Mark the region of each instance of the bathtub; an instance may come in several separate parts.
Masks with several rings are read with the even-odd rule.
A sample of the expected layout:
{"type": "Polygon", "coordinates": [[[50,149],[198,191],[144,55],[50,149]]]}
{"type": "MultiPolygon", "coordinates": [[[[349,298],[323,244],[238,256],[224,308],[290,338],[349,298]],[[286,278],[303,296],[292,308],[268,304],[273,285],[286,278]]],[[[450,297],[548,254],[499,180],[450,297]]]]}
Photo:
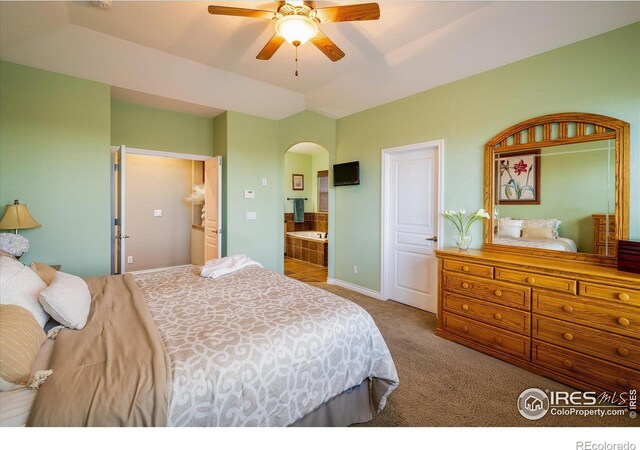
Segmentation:
{"type": "Polygon", "coordinates": [[[320,233],[324,237],[325,232],[315,231],[294,231],[286,233],[285,250],[285,254],[290,257],[313,264],[320,266],[327,266],[327,245],[328,240],[324,238],[319,237],[320,233]]]}
{"type": "Polygon", "coordinates": [[[306,239],[313,241],[320,242],[324,243],[328,241],[328,239],[324,238],[325,234],[324,232],[316,231],[295,231],[291,232],[287,232],[287,235],[295,238],[306,239]],[[319,237],[321,235],[324,237],[319,237]]]}

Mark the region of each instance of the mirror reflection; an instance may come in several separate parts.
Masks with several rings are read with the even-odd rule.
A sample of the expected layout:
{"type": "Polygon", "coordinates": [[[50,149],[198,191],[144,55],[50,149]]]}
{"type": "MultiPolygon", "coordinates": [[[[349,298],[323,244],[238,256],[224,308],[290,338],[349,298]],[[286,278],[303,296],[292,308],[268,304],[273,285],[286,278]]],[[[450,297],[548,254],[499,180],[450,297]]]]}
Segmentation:
{"type": "Polygon", "coordinates": [[[494,244],[522,246],[551,250],[597,254],[605,256],[614,256],[615,247],[615,139],[546,147],[540,149],[502,153],[496,151],[494,161],[495,179],[494,194],[494,244]]]}

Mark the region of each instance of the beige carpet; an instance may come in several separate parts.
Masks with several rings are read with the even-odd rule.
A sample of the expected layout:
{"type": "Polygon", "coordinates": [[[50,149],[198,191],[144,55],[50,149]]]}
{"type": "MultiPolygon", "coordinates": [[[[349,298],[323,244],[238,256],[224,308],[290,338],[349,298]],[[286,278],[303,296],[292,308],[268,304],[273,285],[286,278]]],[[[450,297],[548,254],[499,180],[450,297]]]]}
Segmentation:
{"type": "Polygon", "coordinates": [[[514,366],[460,345],[435,336],[436,320],[435,315],[392,301],[383,302],[339,287],[322,283],[309,283],[359,304],[371,314],[384,337],[392,355],[399,375],[400,385],[390,396],[386,408],[370,422],[363,425],[376,427],[397,426],[458,426],[640,426],[640,418],[630,419],[627,414],[623,417],[603,417],[553,416],[549,413],[539,421],[530,421],[520,415],[516,406],[517,399],[521,392],[530,387],[553,390],[572,390],[564,385],[543,377],[532,374],[514,366]]]}

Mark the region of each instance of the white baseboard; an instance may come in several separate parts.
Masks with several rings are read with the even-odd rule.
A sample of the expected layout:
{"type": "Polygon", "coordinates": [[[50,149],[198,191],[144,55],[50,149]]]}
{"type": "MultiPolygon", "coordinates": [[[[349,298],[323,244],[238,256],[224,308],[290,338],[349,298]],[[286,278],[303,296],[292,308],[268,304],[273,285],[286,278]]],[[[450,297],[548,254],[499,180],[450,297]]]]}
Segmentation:
{"type": "Polygon", "coordinates": [[[366,288],[347,282],[337,279],[331,278],[327,278],[327,284],[330,284],[345,288],[371,297],[382,301],[382,296],[380,292],[376,291],[366,288]]]}

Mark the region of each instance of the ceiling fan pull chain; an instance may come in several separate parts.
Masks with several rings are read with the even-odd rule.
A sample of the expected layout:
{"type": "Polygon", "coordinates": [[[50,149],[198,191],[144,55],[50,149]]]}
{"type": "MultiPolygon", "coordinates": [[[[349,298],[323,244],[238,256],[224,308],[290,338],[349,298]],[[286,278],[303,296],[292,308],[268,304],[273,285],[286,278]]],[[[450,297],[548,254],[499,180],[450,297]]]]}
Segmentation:
{"type": "Polygon", "coordinates": [[[295,54],[296,52],[295,61],[295,75],[297,78],[298,74],[298,47],[300,46],[295,46],[295,54]]]}

